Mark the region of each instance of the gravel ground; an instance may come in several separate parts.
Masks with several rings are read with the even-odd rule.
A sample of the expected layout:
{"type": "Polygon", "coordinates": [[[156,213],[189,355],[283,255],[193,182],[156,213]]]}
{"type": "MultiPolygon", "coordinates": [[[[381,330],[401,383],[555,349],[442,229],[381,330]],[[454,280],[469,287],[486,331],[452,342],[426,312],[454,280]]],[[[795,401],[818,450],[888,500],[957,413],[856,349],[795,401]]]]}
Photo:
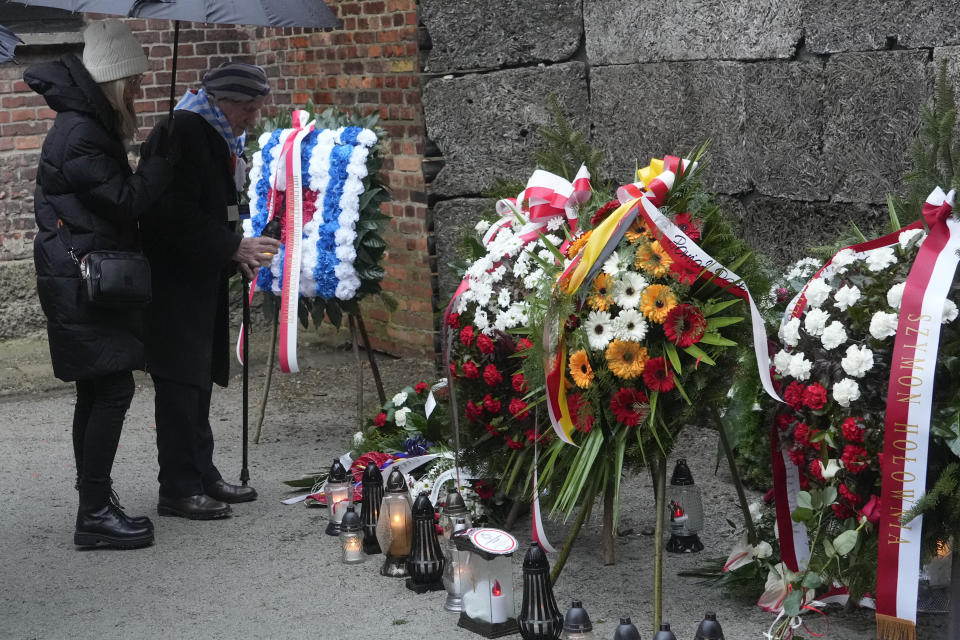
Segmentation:
{"type": "MultiPolygon", "coordinates": [[[[73,403],[73,389],[52,379],[42,339],[0,344],[5,357],[0,369],[0,608],[0,639],[252,638],[405,640],[478,637],[455,626],[456,615],[442,611],[443,593],[414,595],[399,581],[378,576],[376,558],[359,565],[342,565],[334,539],[324,536],[325,510],[280,504],[289,494],[281,481],[327,465],[343,451],[356,427],[355,367],[350,352],[310,343],[302,336],[300,375],[275,376],[261,444],[250,446],[251,483],[261,492],[258,502],[235,506],[233,517],[224,521],[198,522],[156,516],[156,467],[151,383],[140,375],[115,464],[115,485],[129,514],[150,514],[156,525],[156,545],[137,551],[78,551],[71,545],[76,503],[69,427],[73,403]]],[[[680,639],[691,638],[705,609],[716,610],[729,640],[761,638],[772,618],[751,604],[677,574],[712,557],[725,556],[735,539],[727,520],[740,521],[734,490],[724,469],[713,476],[717,437],[710,430],[689,428],[678,443],[703,491],[708,527],[702,538],[707,550],[698,555],[665,557],[664,614],[680,639]]],[[[633,534],[617,538],[618,564],[601,565],[600,508],[586,525],[555,591],[562,609],[574,598],[582,599],[593,619],[597,638],[610,638],[621,614],[631,616],[645,638],[651,637],[653,536],[633,534]]],[[[211,414],[217,441],[216,459],[227,480],[235,481],[240,467],[240,387],[237,375],[229,390],[215,389],[211,414]]],[[[625,479],[622,529],[642,530],[653,523],[653,499],[647,474],[625,479]]],[[[379,358],[388,395],[408,383],[433,378],[431,362],[379,358]]],[[[828,639],[861,640],[874,637],[872,615],[867,612],[831,614],[828,639]]],[[[920,640],[946,639],[944,617],[921,617],[920,640]]],[[[251,405],[256,406],[263,383],[264,359],[260,352],[252,364],[251,405]]],[[[566,532],[563,522],[547,522],[550,539],[559,546],[566,532]]],[[[365,401],[368,413],[377,402],[372,382],[367,372],[365,401]]],[[[514,533],[524,544],[530,533],[525,522],[514,533]]],[[[515,581],[520,587],[519,555],[515,560],[515,581]]]]}

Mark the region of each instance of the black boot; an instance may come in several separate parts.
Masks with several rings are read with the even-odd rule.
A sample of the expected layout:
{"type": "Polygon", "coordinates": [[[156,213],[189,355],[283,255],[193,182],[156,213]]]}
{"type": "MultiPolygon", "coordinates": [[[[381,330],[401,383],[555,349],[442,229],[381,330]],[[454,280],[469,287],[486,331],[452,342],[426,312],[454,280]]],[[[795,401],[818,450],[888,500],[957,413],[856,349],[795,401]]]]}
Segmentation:
{"type": "Polygon", "coordinates": [[[111,500],[109,479],[89,480],[85,479],[80,482],[80,506],[78,510],[74,540],[76,545],[85,547],[102,545],[124,549],[140,548],[154,544],[154,535],[152,529],[134,524],[123,513],[111,500]]]}
{"type": "MultiPolygon", "coordinates": [[[[132,517],[126,514],[122,505],[120,504],[118,494],[112,487],[112,480],[111,483],[109,501],[119,512],[122,518],[123,518],[136,527],[145,527],[152,531],[154,530],[154,526],[151,520],[147,516],[132,517]]],[[[75,488],[79,493],[80,487],[80,479],[78,475],[75,481],[75,488]]]]}

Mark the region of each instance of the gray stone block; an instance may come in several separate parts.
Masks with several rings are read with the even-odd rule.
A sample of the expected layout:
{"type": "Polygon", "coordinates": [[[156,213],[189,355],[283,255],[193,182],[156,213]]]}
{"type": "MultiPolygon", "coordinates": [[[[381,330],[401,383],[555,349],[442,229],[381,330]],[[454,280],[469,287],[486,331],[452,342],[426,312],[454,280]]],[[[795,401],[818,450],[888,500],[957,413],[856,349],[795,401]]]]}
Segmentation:
{"type": "Polygon", "coordinates": [[[538,128],[555,123],[549,108],[551,94],[555,94],[562,111],[573,126],[584,130],[588,103],[584,63],[571,62],[550,66],[508,70],[453,79],[439,78],[427,83],[423,93],[424,116],[428,137],[436,143],[444,158],[444,166],[430,186],[432,195],[443,197],[481,194],[492,187],[498,178],[524,184],[535,166],[532,154],[542,139],[538,128]]]}
{"type": "MultiPolygon", "coordinates": [[[[955,95],[956,106],[960,110],[960,46],[938,48],[934,50],[934,79],[939,78],[940,67],[941,63],[945,61],[947,66],[947,79],[952,84],[955,95]]],[[[955,139],[960,139],[960,129],[955,129],[955,139]]]]}
{"type": "Polygon", "coordinates": [[[645,166],[651,158],[667,155],[686,155],[709,138],[708,165],[704,173],[704,182],[708,189],[726,193],[736,193],[749,189],[750,182],[746,174],[743,138],[744,117],[743,98],[745,64],[729,62],[680,62],[668,63],[596,67],[591,71],[591,116],[594,144],[606,150],[605,173],[618,184],[635,181],[634,166],[645,166]]]}
{"type": "Polygon", "coordinates": [[[909,146],[919,130],[920,108],[932,95],[932,75],[925,51],[897,51],[878,53],[840,54],[832,56],[826,65],[825,120],[823,157],[833,183],[830,189],[834,200],[883,203],[887,194],[901,190],[903,174],[909,169],[909,146]]]}
{"type": "Polygon", "coordinates": [[[46,324],[46,320],[41,309],[36,289],[36,276],[33,259],[0,262],[0,317],[3,321],[0,325],[0,339],[5,339],[24,336],[42,330],[46,324]]]}
{"type": "Polygon", "coordinates": [[[746,154],[749,174],[757,191],[764,195],[805,200],[822,200],[827,198],[828,175],[822,158],[824,102],[824,65],[819,59],[799,62],[775,62],[751,64],[745,67],[746,154]]]}
{"type": "Polygon", "coordinates": [[[960,43],[960,12],[955,0],[849,0],[841,2],[828,2],[824,0],[802,0],[801,19],[805,34],[805,44],[808,50],[815,53],[828,53],[887,49],[897,45],[907,48],[923,48],[960,43]]]}
{"type": "Polygon", "coordinates": [[[734,3],[724,0],[677,0],[667,3],[645,2],[624,2],[620,0],[584,0],[584,27],[588,58],[593,65],[618,64],[641,62],[727,58],[741,59],[787,58],[793,55],[801,36],[799,0],[742,0],[734,3]]]}
{"type": "Polygon", "coordinates": [[[430,36],[432,47],[427,56],[424,71],[432,73],[494,68],[541,62],[557,62],[571,58],[579,47],[583,30],[581,0],[485,0],[481,2],[465,2],[461,0],[421,0],[420,5],[420,17],[430,36]]]}
{"type": "Polygon", "coordinates": [[[869,238],[879,236],[888,219],[884,208],[858,203],[801,202],[760,196],[746,199],[741,209],[726,209],[739,216],[737,226],[744,241],[759,253],[765,255],[776,268],[783,269],[796,260],[807,255],[810,247],[829,245],[852,232],[851,221],[869,238]]]}
{"type": "Polygon", "coordinates": [[[484,213],[493,213],[494,200],[482,198],[460,198],[438,202],[432,209],[434,225],[441,306],[445,308],[460,282],[460,278],[450,265],[462,259],[462,243],[465,238],[475,234],[474,228],[478,221],[484,217],[484,213]]]}

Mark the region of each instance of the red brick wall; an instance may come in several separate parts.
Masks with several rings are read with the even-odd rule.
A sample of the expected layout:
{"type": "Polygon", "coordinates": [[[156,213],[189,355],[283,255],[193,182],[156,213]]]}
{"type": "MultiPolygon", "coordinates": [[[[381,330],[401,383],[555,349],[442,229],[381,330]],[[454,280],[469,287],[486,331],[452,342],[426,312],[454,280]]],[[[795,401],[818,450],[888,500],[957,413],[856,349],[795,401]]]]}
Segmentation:
{"type": "MultiPolygon", "coordinates": [[[[385,238],[388,243],[384,287],[399,301],[399,309],[391,314],[376,297],[364,303],[364,313],[375,348],[397,354],[426,356],[433,353],[433,319],[429,259],[427,249],[427,208],[421,161],[424,138],[417,59],[417,10],[415,0],[327,0],[332,9],[343,21],[343,30],[326,31],[181,24],[176,96],[199,84],[203,71],[228,59],[240,59],[265,66],[274,88],[267,114],[305,104],[311,98],[318,106],[329,105],[368,112],[379,109],[382,126],[387,132],[383,177],[394,199],[383,208],[392,218],[385,238]]],[[[30,258],[33,233],[32,191],[39,149],[54,115],[21,81],[25,65],[0,64],[0,261],[30,258]]],[[[144,96],[136,105],[142,119],[141,140],[168,108],[173,33],[172,22],[134,19],[127,21],[149,53],[151,67],[143,81],[144,96]]],[[[54,57],[62,52],[30,49],[22,62],[54,57]]]]}

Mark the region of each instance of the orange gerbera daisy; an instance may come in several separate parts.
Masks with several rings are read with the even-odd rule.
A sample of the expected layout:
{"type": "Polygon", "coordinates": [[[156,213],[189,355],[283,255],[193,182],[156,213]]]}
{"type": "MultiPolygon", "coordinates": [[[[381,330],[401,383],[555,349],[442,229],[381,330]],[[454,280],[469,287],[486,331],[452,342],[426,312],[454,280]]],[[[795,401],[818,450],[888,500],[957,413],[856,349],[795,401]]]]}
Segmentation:
{"type": "Polygon", "coordinates": [[[668,274],[673,261],[657,240],[648,244],[641,244],[638,248],[636,255],[635,262],[636,267],[645,271],[656,277],[662,277],[668,274]]]}
{"type": "Polygon", "coordinates": [[[638,218],[631,225],[625,235],[628,241],[632,244],[636,244],[636,243],[646,239],[652,239],[651,235],[647,229],[645,223],[638,218]]]}
{"type": "Polygon", "coordinates": [[[567,250],[567,257],[571,259],[576,256],[587,242],[592,233],[592,229],[582,234],[571,242],[567,250]]]}
{"type": "Polygon", "coordinates": [[[594,378],[594,373],[590,365],[588,356],[585,350],[582,349],[570,355],[569,362],[569,367],[572,378],[578,387],[585,389],[590,387],[594,378]]]}
{"type": "Polygon", "coordinates": [[[610,372],[622,379],[633,379],[642,375],[649,356],[646,348],[633,341],[613,340],[607,348],[605,354],[610,372]]]}
{"type": "Polygon", "coordinates": [[[669,286],[654,284],[648,286],[642,293],[640,311],[651,321],[660,324],[664,322],[668,314],[678,303],[676,296],[669,286]]]}
{"type": "Polygon", "coordinates": [[[608,311],[614,301],[610,290],[611,276],[605,273],[600,273],[595,279],[592,287],[591,294],[587,299],[588,304],[593,310],[600,311],[608,311]]]}

